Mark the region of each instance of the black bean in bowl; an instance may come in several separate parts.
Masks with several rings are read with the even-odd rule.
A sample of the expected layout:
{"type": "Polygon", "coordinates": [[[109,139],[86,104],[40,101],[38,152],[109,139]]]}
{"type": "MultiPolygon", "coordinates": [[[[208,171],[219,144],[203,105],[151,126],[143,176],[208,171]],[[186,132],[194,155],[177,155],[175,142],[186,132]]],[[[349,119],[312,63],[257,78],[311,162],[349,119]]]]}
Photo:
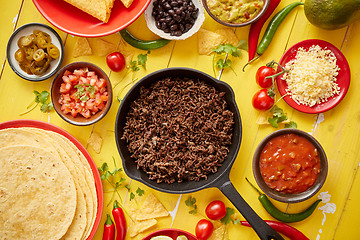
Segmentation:
{"type": "Polygon", "coordinates": [[[170,36],[180,36],[189,31],[194,25],[199,13],[199,8],[197,8],[191,0],[154,0],[153,3],[152,17],[155,19],[155,24],[157,28],[165,32],[170,34],[170,36]]]}

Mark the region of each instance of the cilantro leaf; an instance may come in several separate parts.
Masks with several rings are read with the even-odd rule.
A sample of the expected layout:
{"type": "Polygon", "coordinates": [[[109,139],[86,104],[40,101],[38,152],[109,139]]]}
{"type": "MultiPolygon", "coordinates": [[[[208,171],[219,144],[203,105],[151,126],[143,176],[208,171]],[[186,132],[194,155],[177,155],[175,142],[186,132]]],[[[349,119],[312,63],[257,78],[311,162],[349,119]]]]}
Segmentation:
{"type": "Polygon", "coordinates": [[[226,61],[222,60],[224,59],[220,59],[216,62],[216,66],[220,69],[230,68],[228,67],[230,67],[232,62],[231,61],[230,59],[226,59],[226,61]]]}
{"type": "Polygon", "coordinates": [[[147,54],[139,54],[138,57],[138,65],[142,66],[146,71],[147,54]]]}
{"type": "Polygon", "coordinates": [[[277,128],[278,128],[278,125],[277,118],[275,117],[271,118],[269,118],[268,121],[272,127],[277,128]]]}
{"type": "Polygon", "coordinates": [[[225,225],[226,225],[232,222],[231,216],[235,213],[235,210],[231,208],[227,207],[226,210],[226,214],[220,221],[225,225]]]}
{"type": "Polygon", "coordinates": [[[185,202],[185,203],[188,207],[192,208],[189,212],[189,213],[194,215],[198,213],[197,209],[196,200],[197,199],[193,198],[190,196],[185,202]]]}
{"type": "Polygon", "coordinates": [[[136,191],[136,192],[138,196],[142,196],[144,194],[144,190],[143,190],[138,187],[136,191]]]}
{"type": "Polygon", "coordinates": [[[291,121],[287,124],[285,124],[284,128],[297,128],[297,124],[295,122],[291,121]]]}
{"type": "Polygon", "coordinates": [[[130,201],[134,199],[135,197],[135,195],[132,191],[130,194],[130,201]]]}

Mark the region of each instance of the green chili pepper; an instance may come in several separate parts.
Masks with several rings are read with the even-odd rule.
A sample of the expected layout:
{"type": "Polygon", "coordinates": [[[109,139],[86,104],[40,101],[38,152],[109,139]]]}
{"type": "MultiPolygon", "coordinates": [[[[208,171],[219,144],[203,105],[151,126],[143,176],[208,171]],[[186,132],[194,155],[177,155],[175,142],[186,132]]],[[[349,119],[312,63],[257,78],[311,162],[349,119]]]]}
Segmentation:
{"type": "Polygon", "coordinates": [[[275,34],[275,33],[282,22],[286,17],[296,6],[300,5],[304,5],[304,3],[300,2],[295,2],[288,5],[281,10],[272,18],[267,27],[261,41],[260,42],[257,48],[256,52],[258,55],[247,63],[244,67],[243,70],[244,72],[245,67],[257,59],[263,54],[270,44],[275,34]]]}
{"type": "Polygon", "coordinates": [[[260,55],[264,53],[267,48],[272,40],[274,36],[276,31],[282,22],[285,18],[296,6],[300,5],[304,5],[304,3],[300,2],[295,2],[288,5],[281,10],[273,17],[268,26],[261,41],[260,42],[257,49],[257,53],[260,55]]]}
{"type": "Polygon", "coordinates": [[[166,45],[171,41],[169,40],[160,38],[160,39],[148,41],[139,39],[134,36],[128,31],[125,29],[124,29],[120,31],[120,33],[122,37],[127,43],[136,48],[144,50],[151,50],[155,49],[160,48],[166,45]]]}
{"type": "Polygon", "coordinates": [[[265,209],[271,216],[280,221],[289,223],[294,222],[302,221],[303,220],[310,216],[314,211],[321,200],[322,199],[320,199],[316,201],[309,207],[305,210],[299,213],[289,214],[291,213],[285,213],[276,208],[273,204],[264,193],[261,193],[246,177],[246,179],[251,186],[259,193],[259,197],[258,198],[261,203],[265,209]]]}

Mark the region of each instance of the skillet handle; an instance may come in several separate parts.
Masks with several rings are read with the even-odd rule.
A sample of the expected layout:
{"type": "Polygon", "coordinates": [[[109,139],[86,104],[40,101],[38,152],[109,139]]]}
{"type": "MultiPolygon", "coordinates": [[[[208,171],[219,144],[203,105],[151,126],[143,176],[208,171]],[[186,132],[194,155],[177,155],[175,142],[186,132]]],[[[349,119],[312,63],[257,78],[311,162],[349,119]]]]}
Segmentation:
{"type": "Polygon", "coordinates": [[[221,191],[232,203],[239,211],[242,215],[249,223],[255,231],[261,240],[269,240],[273,239],[278,240],[284,240],[284,238],[259,217],[255,212],[241,196],[237,191],[229,179],[219,187],[221,191]]]}

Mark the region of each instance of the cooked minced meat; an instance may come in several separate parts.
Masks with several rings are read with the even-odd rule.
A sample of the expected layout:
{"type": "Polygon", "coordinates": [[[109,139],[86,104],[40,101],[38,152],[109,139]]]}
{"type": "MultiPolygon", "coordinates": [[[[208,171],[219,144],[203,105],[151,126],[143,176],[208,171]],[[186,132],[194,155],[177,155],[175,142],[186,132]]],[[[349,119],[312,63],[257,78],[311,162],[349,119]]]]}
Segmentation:
{"type": "Polygon", "coordinates": [[[229,151],[228,147],[231,143],[234,120],[232,112],[228,110],[224,92],[219,92],[213,87],[199,80],[175,77],[158,80],[149,88],[141,88],[139,97],[133,102],[126,118],[126,124],[122,138],[128,145],[128,149],[137,163],[137,167],[142,169],[148,174],[150,179],[159,182],[173,183],[188,180],[198,181],[202,179],[207,179],[208,174],[215,173],[226,157],[229,151]]]}

